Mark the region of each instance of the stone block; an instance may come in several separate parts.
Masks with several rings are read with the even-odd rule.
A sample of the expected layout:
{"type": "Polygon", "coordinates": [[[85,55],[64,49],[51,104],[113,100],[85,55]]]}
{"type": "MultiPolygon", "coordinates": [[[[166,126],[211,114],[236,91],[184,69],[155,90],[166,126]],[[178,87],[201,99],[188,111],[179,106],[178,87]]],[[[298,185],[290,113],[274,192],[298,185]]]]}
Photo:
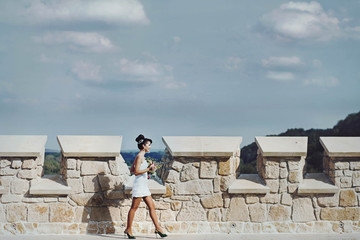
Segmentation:
{"type": "Polygon", "coordinates": [[[199,178],[199,170],[195,167],[193,165],[187,164],[188,165],[184,165],[182,171],[180,173],[180,181],[184,182],[185,181],[194,180],[199,178]]]}
{"type": "Polygon", "coordinates": [[[82,193],[78,194],[74,194],[70,195],[71,200],[72,200],[79,206],[95,206],[102,205],[103,201],[103,198],[101,194],[97,193],[82,193]]]}
{"type": "Polygon", "coordinates": [[[355,170],[360,170],[360,162],[350,162],[350,169],[355,170]]]}
{"type": "MultiPolygon", "coordinates": [[[[5,214],[5,210],[3,206],[4,205],[0,205],[0,223],[5,223],[6,219],[5,214]]],[[[1,235],[1,230],[0,233],[1,235]]]]}
{"type": "Polygon", "coordinates": [[[37,229],[37,233],[40,234],[46,234],[50,235],[57,234],[62,234],[64,226],[60,224],[48,223],[39,223],[37,229]]]}
{"type": "Polygon", "coordinates": [[[270,189],[270,193],[277,193],[279,190],[279,180],[275,179],[277,180],[273,179],[265,179],[266,184],[269,188],[270,189]]]}
{"type": "Polygon", "coordinates": [[[17,169],[21,168],[22,162],[21,160],[13,160],[11,163],[11,168],[17,169]]]}
{"type": "Polygon", "coordinates": [[[259,197],[258,197],[254,195],[246,195],[245,200],[246,198],[246,204],[251,204],[258,203],[259,201],[259,197]]]}
{"type": "Polygon", "coordinates": [[[75,214],[74,213],[73,207],[67,204],[63,203],[58,203],[56,204],[50,204],[50,222],[73,222],[75,214]]]}
{"type": "Polygon", "coordinates": [[[81,168],[81,174],[82,176],[87,175],[98,175],[109,174],[110,172],[107,161],[82,161],[81,168]]]}
{"type": "Polygon", "coordinates": [[[208,215],[207,220],[210,222],[221,222],[221,212],[219,208],[215,208],[217,209],[210,209],[208,212],[207,217],[208,215]]]}
{"type": "Polygon", "coordinates": [[[113,189],[123,189],[124,187],[124,185],[122,177],[110,175],[99,175],[98,177],[99,181],[102,191],[113,189]]]}
{"type": "Polygon", "coordinates": [[[58,198],[56,197],[44,197],[44,202],[47,203],[51,203],[59,201],[58,200],[58,198]]]}
{"type": "Polygon", "coordinates": [[[286,206],[282,205],[278,204],[280,205],[271,205],[270,207],[268,219],[270,221],[288,221],[292,219],[290,219],[291,213],[291,207],[286,206]]]}
{"type": "Polygon", "coordinates": [[[180,178],[180,174],[177,171],[173,170],[169,170],[169,172],[167,173],[169,173],[165,181],[166,182],[170,183],[174,183],[178,182],[180,178]]]}
{"type": "Polygon", "coordinates": [[[211,208],[218,208],[223,207],[223,203],[222,194],[220,193],[219,193],[201,198],[201,203],[203,207],[208,209],[211,208]]]}
{"type": "Polygon", "coordinates": [[[265,222],[267,217],[267,209],[266,204],[263,204],[257,203],[249,206],[249,210],[251,222],[265,222]]]}
{"type": "Polygon", "coordinates": [[[68,158],[66,162],[67,164],[67,169],[74,170],[76,170],[77,162],[77,160],[76,159],[68,158]]]}
{"type": "Polygon", "coordinates": [[[170,203],[171,207],[171,208],[173,211],[177,211],[181,209],[182,203],[183,202],[178,201],[174,201],[170,203]]]}
{"type": "Polygon", "coordinates": [[[297,198],[293,199],[293,207],[292,218],[294,222],[302,222],[315,221],[315,218],[313,206],[311,198],[305,197],[303,198],[297,198]]]}
{"type": "Polygon", "coordinates": [[[248,209],[245,203],[245,202],[244,198],[240,197],[233,197],[230,201],[230,205],[228,209],[226,210],[225,221],[250,221],[248,209]]]}
{"type": "Polygon", "coordinates": [[[287,178],[288,174],[288,171],[286,167],[284,168],[280,168],[280,170],[279,175],[281,179],[283,179],[287,178]]]}
{"type": "Polygon", "coordinates": [[[76,207],[75,210],[75,222],[89,222],[90,220],[90,209],[82,206],[80,207],[76,207]]]}
{"type": "Polygon", "coordinates": [[[260,197],[260,202],[262,203],[275,204],[279,203],[280,196],[279,194],[275,194],[267,193],[269,194],[264,195],[266,196],[260,197]]]}
{"type": "Polygon", "coordinates": [[[281,204],[291,206],[292,204],[292,199],[291,195],[287,193],[283,193],[281,196],[281,204]]]}
{"type": "Polygon", "coordinates": [[[340,196],[339,205],[343,207],[347,207],[356,206],[358,205],[356,193],[355,193],[354,189],[348,189],[344,190],[341,190],[340,192],[340,196]]]}
{"type": "Polygon", "coordinates": [[[302,172],[296,171],[290,171],[289,174],[288,178],[289,182],[293,183],[297,183],[301,182],[302,178],[302,172]]]}
{"type": "Polygon", "coordinates": [[[0,168],[2,169],[7,167],[11,165],[11,161],[10,161],[6,159],[0,159],[0,168]]]}
{"type": "Polygon", "coordinates": [[[343,170],[344,176],[352,177],[353,173],[353,171],[351,170],[343,170]]]}
{"type": "Polygon", "coordinates": [[[100,188],[99,181],[97,176],[91,175],[93,176],[84,176],[82,179],[84,192],[89,193],[99,192],[101,190],[100,188]]]}
{"type": "Polygon", "coordinates": [[[11,182],[11,193],[16,194],[25,194],[29,189],[29,181],[18,179],[11,182]]]}
{"type": "Polygon", "coordinates": [[[2,195],[1,200],[2,203],[17,203],[21,201],[23,197],[22,195],[4,194],[6,195],[2,195]]]}
{"type": "Polygon", "coordinates": [[[287,192],[288,188],[288,184],[287,179],[280,179],[279,182],[279,193],[287,192]]]}
{"type": "Polygon", "coordinates": [[[77,179],[69,178],[67,179],[66,180],[67,184],[70,188],[71,186],[72,194],[82,193],[83,192],[83,188],[82,179],[80,178],[77,179]]]}
{"type": "Polygon", "coordinates": [[[297,190],[298,186],[298,184],[288,184],[288,191],[289,193],[293,193],[297,190]]]}
{"type": "Polygon", "coordinates": [[[322,208],[320,214],[320,216],[321,220],[332,221],[341,221],[348,220],[355,221],[359,221],[360,213],[360,208],[357,208],[347,207],[345,208],[322,208]]]}
{"type": "Polygon", "coordinates": [[[114,200],[115,199],[124,199],[125,197],[125,192],[122,190],[108,190],[104,192],[104,197],[108,199],[114,200]]]}
{"type": "Polygon", "coordinates": [[[278,179],[279,177],[280,172],[278,164],[267,164],[269,165],[265,165],[265,169],[264,178],[269,179],[278,179]]]}
{"type": "Polygon", "coordinates": [[[184,202],[182,205],[182,207],[176,218],[177,221],[206,221],[207,219],[205,210],[204,210],[200,204],[201,203],[191,202],[184,202]]]}
{"type": "Polygon", "coordinates": [[[36,163],[35,160],[31,159],[25,159],[24,161],[23,159],[22,165],[22,169],[31,169],[36,167],[36,163]]]}
{"type": "Polygon", "coordinates": [[[233,162],[234,160],[231,156],[230,158],[224,161],[224,160],[219,161],[219,169],[218,174],[220,175],[227,176],[234,173],[234,169],[233,168],[234,164],[233,162]]]}
{"type": "Polygon", "coordinates": [[[352,183],[354,187],[360,186],[360,171],[354,171],[352,177],[352,183]]]}
{"type": "Polygon", "coordinates": [[[215,194],[216,192],[220,192],[221,188],[220,186],[221,184],[221,178],[218,176],[213,179],[214,190],[215,194]]]}
{"type": "Polygon", "coordinates": [[[340,187],[343,188],[350,188],[352,185],[352,178],[350,177],[341,177],[340,180],[340,187]]]}
{"type": "Polygon", "coordinates": [[[19,170],[18,169],[14,169],[9,166],[5,167],[0,169],[0,176],[12,176],[16,174],[19,170]]]}
{"type": "Polygon", "coordinates": [[[211,179],[216,177],[217,165],[217,161],[201,161],[200,164],[200,178],[211,178],[211,179]]]}
{"type": "Polygon", "coordinates": [[[336,170],[344,170],[349,169],[349,164],[350,166],[349,162],[335,162],[331,161],[330,164],[330,168],[336,170]]]}
{"type": "Polygon", "coordinates": [[[179,183],[175,185],[175,194],[181,195],[192,194],[190,195],[197,194],[211,194],[213,190],[213,187],[212,180],[189,180],[191,181],[183,182],[179,182],[179,183]]]}
{"type": "Polygon", "coordinates": [[[48,204],[32,204],[28,206],[28,221],[31,222],[48,222],[49,220],[49,208],[48,204]]]}
{"type": "Polygon", "coordinates": [[[332,224],[329,222],[314,222],[313,231],[313,233],[332,233],[332,224]]]}
{"type": "Polygon", "coordinates": [[[121,221],[120,214],[120,208],[114,207],[94,207],[91,209],[90,220],[91,221],[107,221],[112,222],[121,221]]]}
{"type": "Polygon", "coordinates": [[[25,205],[19,204],[11,204],[6,206],[6,217],[8,222],[13,222],[26,221],[27,209],[25,205]]]}
{"type": "Polygon", "coordinates": [[[229,175],[231,176],[222,176],[220,179],[220,190],[223,192],[227,191],[227,190],[231,184],[235,181],[236,177],[233,175],[229,175]]]}
{"type": "Polygon", "coordinates": [[[66,173],[66,178],[80,178],[80,171],[74,170],[67,170],[66,173]]]}
{"type": "Polygon", "coordinates": [[[30,169],[32,170],[20,170],[18,173],[18,177],[24,179],[33,179],[37,178],[37,173],[35,169],[30,169]]]}
{"type": "Polygon", "coordinates": [[[171,164],[171,168],[179,172],[182,170],[184,164],[178,161],[173,161],[171,164]]]}
{"type": "Polygon", "coordinates": [[[175,221],[175,215],[173,211],[169,210],[163,210],[162,212],[161,210],[160,217],[160,221],[163,222],[171,222],[175,221]]]}

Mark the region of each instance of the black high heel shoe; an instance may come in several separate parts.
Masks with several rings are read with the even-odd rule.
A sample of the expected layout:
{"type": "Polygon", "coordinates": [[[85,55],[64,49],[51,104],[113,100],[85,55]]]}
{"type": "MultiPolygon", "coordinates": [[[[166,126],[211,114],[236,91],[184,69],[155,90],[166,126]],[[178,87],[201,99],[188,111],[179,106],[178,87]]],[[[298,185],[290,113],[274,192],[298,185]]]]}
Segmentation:
{"type": "Polygon", "coordinates": [[[162,233],[157,229],[155,229],[155,232],[156,238],[158,233],[160,236],[160,237],[165,238],[163,237],[167,237],[167,234],[162,233]]]}
{"type": "Polygon", "coordinates": [[[125,233],[129,239],[136,239],[136,237],[131,235],[125,230],[124,233],[124,239],[125,237],[125,233]]]}

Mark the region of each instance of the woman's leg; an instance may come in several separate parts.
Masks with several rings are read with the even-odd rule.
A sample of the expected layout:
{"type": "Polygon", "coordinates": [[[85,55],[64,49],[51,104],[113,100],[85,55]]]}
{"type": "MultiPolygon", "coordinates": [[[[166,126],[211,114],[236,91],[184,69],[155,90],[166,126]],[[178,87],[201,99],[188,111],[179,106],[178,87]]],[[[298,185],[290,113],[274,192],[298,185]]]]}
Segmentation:
{"type": "Polygon", "coordinates": [[[141,198],[133,198],[132,201],[132,205],[130,209],[128,214],[127,225],[126,231],[131,235],[133,235],[131,230],[132,224],[135,214],[136,211],[141,201],[141,198]]]}
{"type": "Polygon", "coordinates": [[[163,233],[163,230],[162,230],[158,221],[158,220],[155,209],[155,205],[151,196],[148,196],[143,198],[149,209],[150,216],[154,224],[156,229],[157,229],[163,233]]]}

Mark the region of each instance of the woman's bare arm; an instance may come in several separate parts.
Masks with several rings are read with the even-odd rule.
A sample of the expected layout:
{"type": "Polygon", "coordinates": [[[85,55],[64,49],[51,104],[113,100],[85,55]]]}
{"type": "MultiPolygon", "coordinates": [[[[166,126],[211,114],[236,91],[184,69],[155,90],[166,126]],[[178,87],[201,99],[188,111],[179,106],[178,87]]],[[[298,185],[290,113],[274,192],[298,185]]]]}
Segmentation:
{"type": "Polygon", "coordinates": [[[150,169],[151,168],[147,168],[143,170],[140,170],[140,167],[142,159],[138,156],[137,155],[134,161],[135,166],[134,170],[134,174],[137,175],[135,176],[143,174],[149,171],[150,169]]]}

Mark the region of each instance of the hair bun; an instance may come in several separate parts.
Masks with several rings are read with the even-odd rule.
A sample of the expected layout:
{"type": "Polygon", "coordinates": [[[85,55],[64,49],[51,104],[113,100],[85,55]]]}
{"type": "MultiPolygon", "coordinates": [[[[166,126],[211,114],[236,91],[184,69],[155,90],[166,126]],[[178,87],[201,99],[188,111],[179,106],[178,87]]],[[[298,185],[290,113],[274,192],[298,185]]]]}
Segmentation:
{"type": "Polygon", "coordinates": [[[139,144],[140,141],[145,139],[144,135],[140,134],[136,139],[136,143],[137,141],[139,144]]]}

